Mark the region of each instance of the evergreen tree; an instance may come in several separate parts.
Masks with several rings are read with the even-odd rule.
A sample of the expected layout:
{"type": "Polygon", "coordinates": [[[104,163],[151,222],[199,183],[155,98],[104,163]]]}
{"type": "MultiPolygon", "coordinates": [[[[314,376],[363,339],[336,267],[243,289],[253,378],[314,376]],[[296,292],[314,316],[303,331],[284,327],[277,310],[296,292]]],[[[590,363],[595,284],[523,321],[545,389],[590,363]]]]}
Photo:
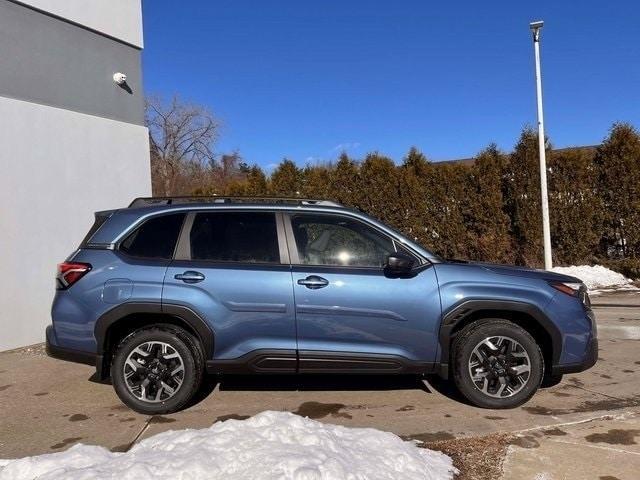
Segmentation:
{"type": "Polygon", "coordinates": [[[428,248],[434,249],[434,242],[437,236],[434,219],[427,200],[427,184],[430,168],[427,158],[416,148],[412,147],[404,159],[403,163],[398,172],[399,194],[399,223],[398,228],[410,238],[428,248]]]}
{"type": "Polygon", "coordinates": [[[346,206],[352,207],[356,207],[357,196],[359,188],[359,170],[358,166],[354,161],[350,159],[346,153],[342,153],[336,165],[329,173],[329,178],[330,182],[328,190],[328,198],[336,201],[346,206]]]}
{"type": "Polygon", "coordinates": [[[542,224],[541,213],[538,138],[537,132],[529,128],[525,128],[522,132],[508,163],[505,178],[505,188],[507,195],[506,208],[511,221],[511,228],[515,244],[515,261],[522,265],[541,266],[543,258],[542,224]]]}
{"type": "Polygon", "coordinates": [[[290,197],[299,197],[302,186],[302,172],[296,165],[294,162],[288,159],[284,159],[272,174],[269,189],[270,194],[277,196],[290,197]]]}
{"type": "Polygon", "coordinates": [[[401,222],[401,216],[398,202],[399,194],[396,167],[392,160],[377,153],[370,153],[365,159],[360,168],[359,183],[355,198],[356,206],[376,218],[397,227],[401,222]]]}
{"type": "Polygon", "coordinates": [[[304,197],[320,199],[330,199],[331,167],[320,165],[310,166],[308,165],[303,171],[303,179],[302,194],[304,197]]]}
{"type": "Polygon", "coordinates": [[[549,193],[551,236],[552,248],[556,262],[563,264],[580,264],[591,263],[600,239],[600,227],[602,220],[601,200],[596,196],[596,173],[592,155],[577,149],[551,153],[549,160],[549,193]]]}
{"type": "Polygon", "coordinates": [[[503,191],[503,180],[507,159],[498,149],[495,144],[491,144],[476,157],[473,165],[469,172],[463,212],[464,220],[467,230],[467,254],[470,259],[503,263],[513,262],[513,247],[510,232],[510,223],[508,215],[504,212],[505,206],[503,191]]]}
{"type": "Polygon", "coordinates": [[[228,187],[227,192],[230,195],[259,197],[267,195],[267,179],[263,171],[257,164],[251,167],[245,166],[245,177],[241,180],[234,182],[228,187]]]}
{"type": "Polygon", "coordinates": [[[459,163],[433,163],[430,168],[427,183],[426,199],[430,221],[432,222],[435,235],[436,252],[445,258],[468,258],[468,250],[466,242],[466,228],[464,222],[464,205],[463,200],[465,195],[466,183],[469,167],[459,163]]]}
{"type": "Polygon", "coordinates": [[[615,251],[623,256],[640,257],[640,136],[635,128],[627,123],[616,123],[612,127],[609,135],[598,149],[595,160],[598,171],[598,192],[603,202],[605,212],[603,234],[603,253],[608,254],[615,251]]]}

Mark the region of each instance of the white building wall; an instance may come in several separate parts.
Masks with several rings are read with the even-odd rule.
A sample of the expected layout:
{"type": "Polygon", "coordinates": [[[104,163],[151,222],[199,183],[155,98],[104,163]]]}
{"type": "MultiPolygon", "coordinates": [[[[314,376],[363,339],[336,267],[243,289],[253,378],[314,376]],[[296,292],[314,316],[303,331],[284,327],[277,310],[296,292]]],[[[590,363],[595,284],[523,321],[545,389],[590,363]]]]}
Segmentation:
{"type": "Polygon", "coordinates": [[[93,212],[126,206],[134,196],[150,195],[150,185],[148,132],[145,127],[32,103],[0,97],[0,259],[1,263],[0,288],[0,351],[44,341],[44,328],[50,321],[50,308],[55,289],[55,267],[75,250],[93,222],[93,212]]]}
{"type": "Polygon", "coordinates": [[[85,26],[139,47],[143,48],[141,0],[25,0],[20,2],[85,26]]]}

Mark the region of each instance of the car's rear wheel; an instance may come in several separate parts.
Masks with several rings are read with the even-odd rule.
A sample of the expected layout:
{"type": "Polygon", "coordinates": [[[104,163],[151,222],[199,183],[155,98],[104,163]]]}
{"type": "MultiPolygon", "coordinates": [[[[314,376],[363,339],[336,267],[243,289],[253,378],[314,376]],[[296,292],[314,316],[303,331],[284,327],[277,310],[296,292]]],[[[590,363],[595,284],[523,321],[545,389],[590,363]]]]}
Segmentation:
{"type": "Polygon", "coordinates": [[[543,356],[537,343],[529,333],[514,323],[500,319],[485,319],[467,326],[457,335],[453,346],[454,380],[458,389],[470,402],[479,407],[496,409],[513,408],[523,404],[531,398],[541,384],[544,370],[543,356]]]}
{"type": "Polygon", "coordinates": [[[171,326],[153,326],[136,330],[122,340],[113,356],[111,367],[111,376],[114,388],[118,396],[124,403],[137,412],[149,415],[171,413],[185,407],[200,387],[204,370],[202,354],[196,339],[182,328],[171,326]]]}

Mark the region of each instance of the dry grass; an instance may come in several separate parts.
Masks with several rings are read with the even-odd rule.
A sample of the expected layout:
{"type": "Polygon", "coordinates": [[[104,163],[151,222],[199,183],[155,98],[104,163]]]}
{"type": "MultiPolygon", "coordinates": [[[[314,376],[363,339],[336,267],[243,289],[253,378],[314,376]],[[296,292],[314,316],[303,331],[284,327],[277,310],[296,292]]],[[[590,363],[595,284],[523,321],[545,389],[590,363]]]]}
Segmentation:
{"type": "Polygon", "coordinates": [[[442,452],[453,458],[454,466],[461,472],[456,476],[456,480],[500,480],[502,473],[502,467],[507,448],[514,439],[513,435],[501,433],[479,437],[444,440],[422,444],[423,447],[442,452]]]}

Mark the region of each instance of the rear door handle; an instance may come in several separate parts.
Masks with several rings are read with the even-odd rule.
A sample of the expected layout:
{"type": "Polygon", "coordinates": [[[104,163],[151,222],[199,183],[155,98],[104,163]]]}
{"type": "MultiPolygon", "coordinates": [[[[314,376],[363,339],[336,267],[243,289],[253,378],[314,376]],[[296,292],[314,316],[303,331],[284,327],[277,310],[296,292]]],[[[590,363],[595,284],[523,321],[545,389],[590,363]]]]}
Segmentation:
{"type": "Polygon", "coordinates": [[[303,279],[300,279],[296,282],[300,285],[303,285],[310,289],[317,289],[325,287],[329,284],[329,281],[324,278],[315,275],[311,275],[303,279]]]}
{"type": "Polygon", "coordinates": [[[195,271],[186,271],[181,274],[177,274],[173,277],[177,280],[180,280],[186,283],[197,283],[202,281],[206,278],[202,273],[195,271]]]}

